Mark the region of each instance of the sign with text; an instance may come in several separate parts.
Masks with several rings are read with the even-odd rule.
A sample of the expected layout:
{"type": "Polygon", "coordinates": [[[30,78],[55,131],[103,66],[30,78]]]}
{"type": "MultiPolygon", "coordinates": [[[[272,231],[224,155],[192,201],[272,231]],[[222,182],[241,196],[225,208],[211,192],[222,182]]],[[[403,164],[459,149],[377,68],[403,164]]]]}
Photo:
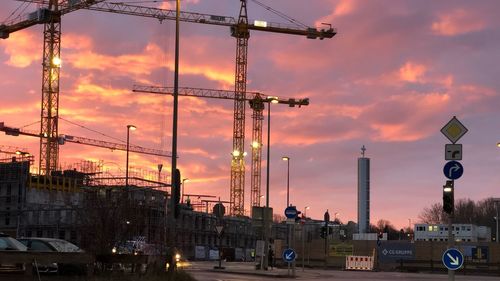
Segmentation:
{"type": "Polygon", "coordinates": [[[415,244],[408,241],[380,241],[381,243],[378,256],[381,262],[395,262],[399,260],[415,260],[415,244]]]}
{"type": "Polygon", "coordinates": [[[354,248],[353,244],[341,243],[339,244],[331,244],[330,247],[329,256],[346,256],[353,255],[354,249],[354,248]]]}

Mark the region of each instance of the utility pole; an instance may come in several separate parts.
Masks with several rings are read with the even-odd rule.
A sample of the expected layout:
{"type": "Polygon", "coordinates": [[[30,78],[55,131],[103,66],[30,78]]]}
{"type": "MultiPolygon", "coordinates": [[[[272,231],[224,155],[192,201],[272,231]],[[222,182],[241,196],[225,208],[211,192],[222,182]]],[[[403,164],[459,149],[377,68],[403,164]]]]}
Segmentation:
{"type": "Polygon", "coordinates": [[[324,219],[325,223],[326,231],[324,255],[325,261],[325,268],[327,267],[328,249],[328,245],[329,227],[330,216],[328,210],[328,208],[324,215],[324,219]]]}
{"type": "MultiPolygon", "coordinates": [[[[179,28],[180,6],[180,0],[176,0],[176,16],[175,49],[174,76],[174,84],[173,107],[173,115],[172,138],[172,144],[171,181],[171,189],[172,193],[170,202],[171,208],[169,217],[170,221],[169,229],[170,255],[174,256],[173,248],[175,244],[176,233],[175,226],[174,206],[176,205],[174,193],[175,190],[180,190],[179,187],[173,185],[177,185],[179,181],[174,180],[174,175],[176,175],[177,165],[177,138],[178,104],[178,94],[179,62],[179,28]]],[[[171,266],[172,270],[176,269],[173,264],[171,266]]]]}

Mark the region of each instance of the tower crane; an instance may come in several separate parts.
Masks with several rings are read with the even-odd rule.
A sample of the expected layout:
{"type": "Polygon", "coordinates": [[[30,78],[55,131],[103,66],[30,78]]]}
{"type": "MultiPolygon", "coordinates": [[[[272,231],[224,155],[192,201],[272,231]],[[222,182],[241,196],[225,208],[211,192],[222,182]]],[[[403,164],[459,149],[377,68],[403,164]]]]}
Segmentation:
{"type": "MultiPolygon", "coordinates": [[[[235,215],[244,215],[244,186],[245,182],[244,173],[245,169],[243,156],[245,133],[244,127],[245,119],[244,93],[246,92],[248,51],[248,42],[250,35],[250,30],[305,36],[309,39],[324,39],[334,37],[338,32],[330,26],[326,29],[321,29],[305,26],[300,27],[269,23],[262,21],[257,21],[252,24],[248,22],[247,9],[247,0],[240,0],[241,4],[238,19],[231,17],[185,12],[180,13],[179,21],[225,26],[230,27],[231,35],[236,38],[236,61],[233,135],[233,156],[231,162],[231,171],[230,194],[231,207],[230,214],[235,215]]],[[[41,132],[52,136],[57,135],[57,128],[59,67],[50,59],[59,58],[60,42],[60,15],[82,8],[93,10],[138,16],[156,18],[160,20],[175,20],[176,11],[155,8],[138,6],[121,3],[110,3],[103,0],[20,0],[20,1],[48,5],[49,16],[47,21],[44,17],[36,23],[26,20],[10,25],[0,26],[0,38],[6,38],[10,32],[31,26],[37,23],[45,23],[44,40],[44,86],[42,92],[42,125],[41,132]],[[17,24],[20,27],[13,28],[9,27],[17,24]],[[54,79],[54,83],[50,82],[54,79]]],[[[40,164],[41,171],[47,172],[57,161],[57,142],[49,142],[45,143],[41,140],[40,151],[41,155],[40,164]],[[45,162],[41,161],[43,153],[45,162]]]]}
{"type": "MultiPolygon", "coordinates": [[[[117,150],[126,151],[127,149],[126,144],[115,143],[81,137],[61,134],[54,140],[60,145],[67,143],[65,142],[87,145],[97,147],[108,148],[112,150],[117,150]]],[[[4,132],[7,135],[17,136],[22,135],[43,138],[48,138],[48,137],[39,133],[34,132],[11,127],[4,125],[4,122],[0,122],[0,131],[4,132]]],[[[129,151],[138,153],[143,154],[159,156],[164,157],[170,157],[172,156],[170,152],[160,150],[145,148],[140,146],[134,145],[129,145],[129,151]]]]}
{"type": "MultiPolygon", "coordinates": [[[[264,104],[269,102],[263,94],[258,92],[243,92],[243,99],[249,103],[253,111],[252,116],[253,121],[252,132],[252,162],[251,181],[250,202],[251,206],[260,206],[261,186],[261,165],[262,143],[262,127],[264,104]]],[[[235,91],[208,89],[185,87],[179,87],[178,92],[178,96],[184,96],[199,97],[221,99],[236,100],[235,91]]],[[[174,87],[147,86],[139,85],[133,85],[133,91],[136,92],[169,95],[173,95],[174,87]]],[[[304,98],[300,99],[290,98],[272,97],[279,103],[289,105],[289,107],[299,107],[309,105],[309,98],[304,98]]],[[[233,152],[233,157],[235,157],[233,152]]]]}
{"type": "Polygon", "coordinates": [[[48,137],[40,137],[40,146],[39,169],[41,174],[49,175],[56,169],[59,155],[59,149],[57,140],[58,132],[59,92],[60,68],[61,59],[60,55],[61,31],[61,15],[77,10],[96,3],[102,2],[105,0],[49,0],[45,1],[25,1],[28,2],[43,2],[47,6],[27,15],[26,18],[17,18],[10,22],[0,25],[0,38],[5,39],[9,37],[9,34],[32,26],[38,24],[44,24],[44,42],[42,68],[42,90],[40,135],[48,137]]]}

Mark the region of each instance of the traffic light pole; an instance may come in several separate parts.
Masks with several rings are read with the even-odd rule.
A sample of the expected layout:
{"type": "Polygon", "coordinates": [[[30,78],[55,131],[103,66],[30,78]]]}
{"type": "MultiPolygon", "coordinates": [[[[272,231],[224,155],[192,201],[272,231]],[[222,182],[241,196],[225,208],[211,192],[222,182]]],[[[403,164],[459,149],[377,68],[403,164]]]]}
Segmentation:
{"type": "MultiPolygon", "coordinates": [[[[454,182],[453,180],[447,181],[445,186],[443,186],[443,209],[448,215],[448,249],[453,248],[454,244],[453,226],[454,208],[454,182]]],[[[448,269],[448,281],[455,281],[455,274],[454,270],[448,269]]]]}
{"type": "MultiPolygon", "coordinates": [[[[448,248],[453,248],[454,244],[454,237],[452,231],[453,223],[452,225],[453,217],[453,212],[448,215],[448,248]]],[[[448,280],[450,281],[454,281],[455,279],[455,274],[454,270],[452,270],[448,269],[448,280]]]]}

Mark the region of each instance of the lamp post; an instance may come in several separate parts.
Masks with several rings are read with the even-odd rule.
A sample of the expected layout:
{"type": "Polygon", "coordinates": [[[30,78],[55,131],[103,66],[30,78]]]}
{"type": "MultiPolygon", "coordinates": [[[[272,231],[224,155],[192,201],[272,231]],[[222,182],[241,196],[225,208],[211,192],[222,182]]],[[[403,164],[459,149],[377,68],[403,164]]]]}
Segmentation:
{"type": "Polygon", "coordinates": [[[129,143],[130,137],[130,133],[131,129],[133,131],[137,129],[137,127],[133,125],[127,125],[127,138],[126,145],[127,143],[126,152],[126,181],[125,185],[127,189],[128,188],[129,170],[129,151],[130,141],[129,143]]]}
{"type": "Polygon", "coordinates": [[[306,206],[304,209],[304,218],[307,219],[307,215],[306,214],[307,210],[311,209],[310,208],[310,206],[306,206]]]}
{"type": "Polygon", "coordinates": [[[181,202],[184,203],[184,199],[183,201],[185,190],[185,182],[188,182],[189,180],[189,178],[185,178],[183,179],[182,180],[182,191],[181,198],[181,202]]]}
{"type": "MultiPolygon", "coordinates": [[[[306,231],[305,232],[306,225],[306,221],[304,221],[304,225],[302,227],[302,271],[306,270],[305,269],[304,265],[305,263],[305,249],[306,231]]],[[[310,209],[309,205],[304,208],[304,216],[306,220],[307,218],[306,213],[308,209],[310,209]]]]}
{"type": "MultiPolygon", "coordinates": [[[[270,96],[266,99],[268,103],[268,123],[267,130],[268,128],[267,137],[267,147],[266,178],[266,206],[264,214],[263,222],[264,228],[263,234],[264,238],[264,251],[268,254],[269,246],[269,222],[267,218],[267,214],[269,207],[269,197],[270,165],[270,137],[271,115],[271,103],[278,103],[278,98],[276,97],[270,96]]],[[[268,266],[268,261],[267,254],[263,261],[263,269],[267,270],[268,266]]]]}
{"type": "Polygon", "coordinates": [[[286,156],[284,156],[283,155],[282,160],[287,162],[287,202],[286,207],[288,207],[290,206],[289,199],[289,191],[290,173],[290,157],[286,156]]]}

